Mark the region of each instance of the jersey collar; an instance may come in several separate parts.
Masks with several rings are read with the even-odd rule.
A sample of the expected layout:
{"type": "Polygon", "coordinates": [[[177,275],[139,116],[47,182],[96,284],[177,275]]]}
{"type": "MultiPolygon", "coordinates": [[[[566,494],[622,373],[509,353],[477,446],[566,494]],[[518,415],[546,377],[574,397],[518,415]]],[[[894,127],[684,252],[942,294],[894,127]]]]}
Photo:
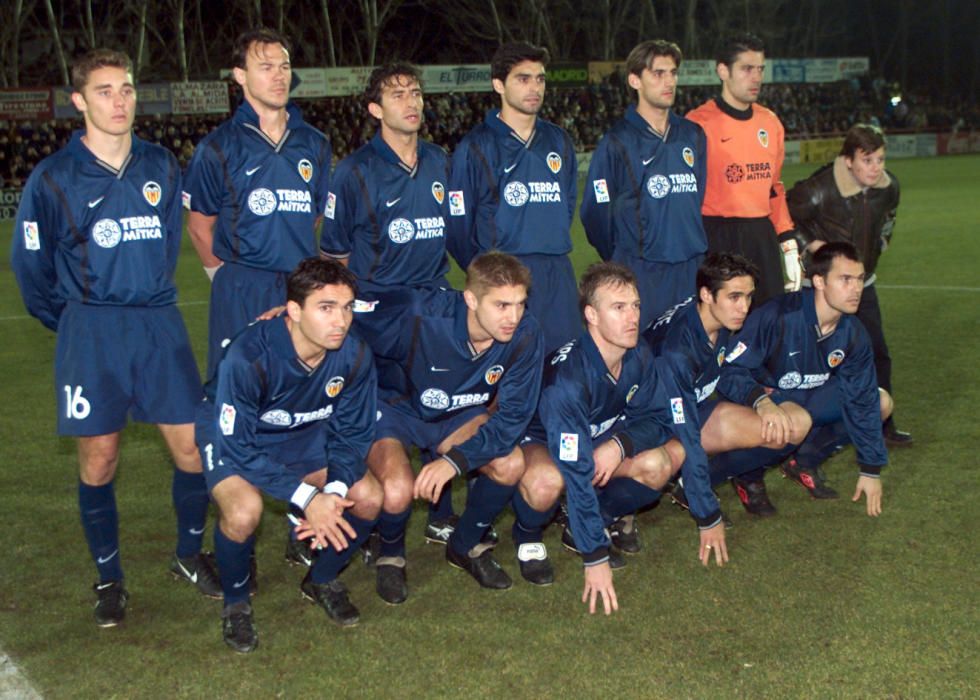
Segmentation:
{"type": "Polygon", "coordinates": [[[75,159],[82,163],[92,165],[97,167],[118,179],[122,179],[130,163],[145,147],[146,143],[134,134],[132,136],[130,151],[122,165],[119,169],[99,159],[81,140],[85,133],[84,129],[74,130],[68,145],[68,150],[75,159]]]}
{"type": "Polygon", "coordinates": [[[247,100],[243,99],[233,116],[233,120],[238,124],[254,132],[278,151],[285,143],[291,132],[301,125],[303,121],[301,112],[297,106],[291,102],[286,104],[287,119],[286,130],[278,143],[273,142],[260,128],[260,120],[255,110],[247,100]]]}
{"type": "Polygon", "coordinates": [[[382,159],[391,164],[399,167],[407,173],[410,177],[414,177],[417,172],[422,157],[421,140],[418,141],[417,148],[417,156],[415,165],[411,167],[404,163],[382,137],[380,126],[370,142],[372,148],[382,159]]]}
{"type": "Polygon", "coordinates": [[[540,120],[537,116],[535,119],[535,125],[530,138],[526,141],[522,138],[508,125],[499,117],[501,109],[490,109],[484,121],[491,129],[494,133],[500,137],[505,137],[510,136],[522,144],[525,148],[529,148],[537,133],[540,120]]]}
{"type": "Polygon", "coordinates": [[[654,130],[650,125],[638,112],[635,104],[630,104],[624,114],[624,118],[629,124],[637,129],[646,137],[655,138],[665,141],[667,140],[671,132],[681,118],[672,111],[668,111],[668,116],[667,129],[665,133],[661,134],[654,130]]]}
{"type": "Polygon", "coordinates": [[[741,121],[747,121],[751,119],[753,115],[753,105],[750,104],[748,108],[744,110],[738,110],[727,103],[720,95],[714,98],[716,104],[721,111],[734,119],[741,121]]]}
{"type": "MultiPolygon", "coordinates": [[[[588,362],[591,368],[597,375],[602,376],[612,385],[615,386],[617,381],[610,372],[598,348],[589,332],[585,330],[579,340],[588,362]]],[[[627,360],[632,350],[628,350],[623,358],[623,366],[625,367],[627,360]]]]}

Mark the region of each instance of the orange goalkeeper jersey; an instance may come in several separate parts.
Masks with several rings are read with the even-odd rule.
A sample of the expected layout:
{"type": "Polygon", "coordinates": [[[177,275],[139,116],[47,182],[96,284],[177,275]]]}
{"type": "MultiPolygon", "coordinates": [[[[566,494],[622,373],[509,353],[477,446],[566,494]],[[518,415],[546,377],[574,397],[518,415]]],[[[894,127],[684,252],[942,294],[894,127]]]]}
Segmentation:
{"type": "Polygon", "coordinates": [[[784,128],[776,115],[767,108],[753,104],[749,119],[742,119],[721,108],[715,98],[688,113],[686,117],[702,126],[707,136],[707,181],[701,213],[706,216],[749,218],[770,217],[777,234],[792,229],[793,225],[786,203],[785,190],[780,178],[784,155],[784,128]]]}

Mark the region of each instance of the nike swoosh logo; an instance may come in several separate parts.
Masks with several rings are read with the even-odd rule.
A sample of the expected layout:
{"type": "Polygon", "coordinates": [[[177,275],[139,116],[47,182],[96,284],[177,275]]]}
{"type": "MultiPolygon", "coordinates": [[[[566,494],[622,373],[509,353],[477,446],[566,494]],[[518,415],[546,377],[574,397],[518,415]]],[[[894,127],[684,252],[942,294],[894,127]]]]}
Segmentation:
{"type": "Polygon", "coordinates": [[[259,170],[263,166],[258,166],[253,168],[245,170],[245,176],[250,176],[259,170]]]}
{"type": "Polygon", "coordinates": [[[430,366],[430,371],[433,372],[447,372],[450,370],[447,368],[438,368],[434,366],[430,366]]]}
{"type": "Polygon", "coordinates": [[[788,356],[791,357],[800,354],[801,351],[792,351],[794,352],[790,352],[788,356]]]}
{"type": "Polygon", "coordinates": [[[192,574],[182,563],[178,562],[180,568],[184,574],[191,582],[197,584],[198,574],[195,570],[192,574]]]}
{"type": "Polygon", "coordinates": [[[115,549],[111,554],[106,557],[97,557],[97,564],[104,564],[108,562],[114,558],[118,553],[119,549],[115,549]]]}
{"type": "Polygon", "coordinates": [[[102,202],[105,197],[106,196],[103,196],[89,202],[88,201],[88,206],[89,208],[93,208],[97,206],[98,204],[102,202]]]}
{"type": "Polygon", "coordinates": [[[240,588],[246,585],[248,582],[250,578],[250,574],[249,573],[242,581],[238,582],[234,582],[233,585],[234,588],[240,588]]]}
{"type": "Polygon", "coordinates": [[[478,527],[489,527],[490,525],[490,523],[483,523],[479,522],[475,525],[478,527]]]}
{"type": "Polygon", "coordinates": [[[724,143],[731,140],[734,137],[723,137],[722,139],[721,137],[721,142],[724,143]]]}
{"type": "Polygon", "coordinates": [[[518,164],[514,163],[509,166],[504,168],[504,173],[508,173],[512,171],[517,165],[518,164]]]}
{"type": "Polygon", "coordinates": [[[642,160],[642,164],[645,166],[649,164],[654,160],[655,160],[656,156],[655,156],[650,157],[650,158],[642,160]]]}
{"type": "Polygon", "coordinates": [[[386,207],[390,208],[400,201],[401,197],[395,199],[394,200],[386,201],[386,207]]]}
{"type": "Polygon", "coordinates": [[[193,535],[200,535],[204,533],[205,529],[203,526],[202,528],[198,529],[191,528],[189,529],[189,533],[193,535]]]}

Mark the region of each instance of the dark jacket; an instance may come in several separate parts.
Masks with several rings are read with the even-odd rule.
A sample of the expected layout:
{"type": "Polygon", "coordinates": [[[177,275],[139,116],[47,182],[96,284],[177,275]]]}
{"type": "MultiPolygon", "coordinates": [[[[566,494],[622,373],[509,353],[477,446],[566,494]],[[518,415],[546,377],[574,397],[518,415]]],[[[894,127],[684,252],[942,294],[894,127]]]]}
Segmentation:
{"type": "Polygon", "coordinates": [[[867,277],[871,281],[880,254],[888,244],[899,201],[899,183],[891,172],[883,171],[878,183],[863,192],[847,169],[843,157],[839,156],[835,161],[822,167],[805,180],[797,182],[787,195],[787,202],[798,233],[804,245],[816,240],[829,242],[840,241],[850,242],[858,249],[865,266],[867,277]]]}

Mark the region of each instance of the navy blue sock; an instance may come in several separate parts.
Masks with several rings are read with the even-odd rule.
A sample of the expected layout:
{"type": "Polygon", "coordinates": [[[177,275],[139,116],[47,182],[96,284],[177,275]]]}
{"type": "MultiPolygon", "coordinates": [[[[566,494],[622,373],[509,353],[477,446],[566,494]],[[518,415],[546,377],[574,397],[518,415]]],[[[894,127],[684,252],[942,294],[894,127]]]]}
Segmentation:
{"type": "Polygon", "coordinates": [[[249,580],[250,576],[250,563],[254,548],[255,536],[251,536],[241,543],[234,542],[223,533],[219,525],[214,527],[214,539],[215,555],[224,597],[224,603],[226,607],[235,603],[247,601],[250,594],[249,580]]]}
{"type": "Polygon", "coordinates": [[[452,487],[453,481],[449,481],[443,489],[439,499],[435,502],[429,504],[428,522],[431,523],[438,520],[444,520],[452,516],[454,513],[452,501],[452,487]]]}
{"type": "Polygon", "coordinates": [[[367,520],[361,519],[348,512],[343,516],[346,521],[351,524],[356,533],[355,540],[349,541],[347,549],[338,551],[331,547],[321,551],[315,559],[311,569],[311,578],[314,583],[319,584],[328,583],[336,578],[371,533],[378,521],[377,519],[367,520]]]}
{"type": "Polygon", "coordinates": [[[102,486],[91,486],[79,481],[78,498],[82,526],[93,559],[97,567],[101,582],[124,580],[119,554],[118,514],[112,481],[102,486]]]}
{"type": "Polygon", "coordinates": [[[401,513],[391,514],[382,510],[378,523],[378,531],[381,542],[379,557],[405,557],[405,541],[407,524],[412,512],[411,505],[405,510],[401,513]]]}
{"type": "Polygon", "coordinates": [[[796,452],[795,457],[799,466],[812,469],[818,467],[835,452],[838,446],[848,444],[850,440],[843,422],[841,421],[830,425],[816,426],[811,430],[796,452]]]}
{"type": "Polygon", "coordinates": [[[516,488],[511,500],[511,504],[516,516],[512,530],[513,543],[518,546],[525,543],[534,543],[542,541],[544,529],[553,516],[557,507],[557,502],[544,511],[538,511],[532,508],[521,495],[520,490],[516,488]]]}
{"type": "Polygon", "coordinates": [[[172,496],[177,522],[177,540],[176,555],[181,558],[188,557],[201,551],[209,501],[205,479],[203,473],[187,473],[175,467],[172,484],[172,496]]]}
{"type": "Polygon", "coordinates": [[[638,481],[628,477],[611,478],[605,487],[598,489],[597,495],[604,526],[608,526],[622,516],[632,514],[641,508],[653,503],[661,497],[661,492],[650,488],[638,481]]]}
{"type": "Polygon", "coordinates": [[[517,485],[500,485],[484,474],[480,474],[474,479],[474,483],[468,495],[466,507],[460,518],[449,543],[457,553],[466,554],[477,545],[498,514],[506,507],[517,485]]]}
{"type": "Polygon", "coordinates": [[[719,454],[709,459],[709,469],[712,488],[730,478],[735,477],[748,481],[759,481],[763,479],[764,467],[779,464],[797,449],[797,445],[787,444],[784,448],[777,450],[761,447],[746,449],[734,450],[719,454]]]}

